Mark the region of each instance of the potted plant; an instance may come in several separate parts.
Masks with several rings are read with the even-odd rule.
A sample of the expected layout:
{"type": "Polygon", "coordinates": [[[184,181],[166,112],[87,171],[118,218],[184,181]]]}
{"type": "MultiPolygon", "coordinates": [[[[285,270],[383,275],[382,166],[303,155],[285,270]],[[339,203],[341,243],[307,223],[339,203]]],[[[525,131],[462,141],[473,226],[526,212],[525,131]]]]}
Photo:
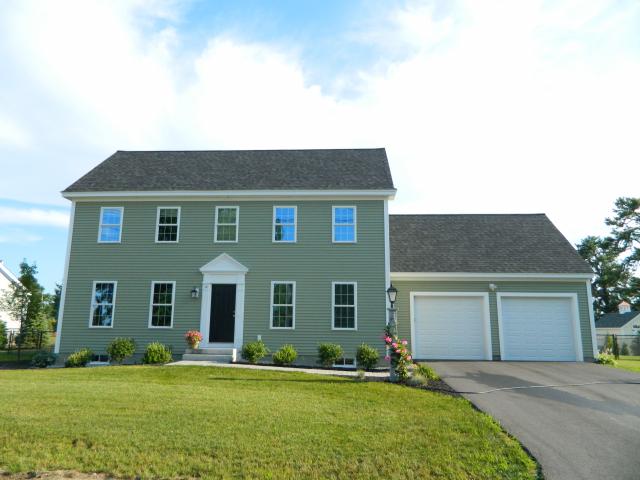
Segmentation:
{"type": "Polygon", "coordinates": [[[189,331],[185,334],[185,338],[188,345],[190,349],[196,349],[200,346],[199,345],[203,338],[201,333],[200,332],[196,330],[191,330],[193,331],[189,331]]]}

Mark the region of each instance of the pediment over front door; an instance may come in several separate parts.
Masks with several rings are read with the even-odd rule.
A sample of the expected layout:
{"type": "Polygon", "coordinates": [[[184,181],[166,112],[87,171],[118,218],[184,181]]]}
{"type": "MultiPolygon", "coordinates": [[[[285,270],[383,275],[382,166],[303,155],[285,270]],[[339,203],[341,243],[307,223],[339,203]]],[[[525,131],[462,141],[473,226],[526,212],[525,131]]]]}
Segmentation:
{"type": "Polygon", "coordinates": [[[226,253],[223,253],[199,269],[204,274],[244,274],[248,272],[248,268],[226,253]]]}

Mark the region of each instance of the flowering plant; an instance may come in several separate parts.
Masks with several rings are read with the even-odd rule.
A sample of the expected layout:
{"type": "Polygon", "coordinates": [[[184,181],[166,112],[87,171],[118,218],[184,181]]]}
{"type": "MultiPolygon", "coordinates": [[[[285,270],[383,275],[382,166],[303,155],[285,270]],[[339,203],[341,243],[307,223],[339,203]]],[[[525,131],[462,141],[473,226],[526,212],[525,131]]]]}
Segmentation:
{"type": "Polygon", "coordinates": [[[185,337],[187,344],[192,348],[197,348],[197,347],[202,340],[202,335],[199,331],[195,330],[190,331],[186,332],[185,337]]]}
{"type": "Polygon", "coordinates": [[[407,340],[401,339],[391,331],[390,327],[386,326],[384,333],[383,338],[387,347],[388,352],[384,360],[390,361],[391,365],[400,381],[405,382],[409,377],[409,368],[412,363],[412,358],[411,353],[407,346],[407,340]]]}

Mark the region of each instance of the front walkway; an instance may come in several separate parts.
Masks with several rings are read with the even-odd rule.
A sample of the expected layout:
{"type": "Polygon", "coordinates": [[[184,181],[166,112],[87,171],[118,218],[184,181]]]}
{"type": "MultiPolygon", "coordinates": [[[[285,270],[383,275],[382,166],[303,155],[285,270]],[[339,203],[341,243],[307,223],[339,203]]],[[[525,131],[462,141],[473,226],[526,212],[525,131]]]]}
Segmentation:
{"type": "MultiPolygon", "coordinates": [[[[313,374],[344,377],[357,377],[359,372],[350,370],[328,369],[307,368],[268,366],[270,365],[255,365],[240,363],[219,363],[207,361],[198,361],[182,360],[167,364],[175,366],[206,366],[228,368],[237,368],[263,370],[281,371],[288,372],[299,372],[313,374]]],[[[365,372],[365,376],[369,379],[376,380],[387,380],[390,372],[386,371],[365,372]]]]}

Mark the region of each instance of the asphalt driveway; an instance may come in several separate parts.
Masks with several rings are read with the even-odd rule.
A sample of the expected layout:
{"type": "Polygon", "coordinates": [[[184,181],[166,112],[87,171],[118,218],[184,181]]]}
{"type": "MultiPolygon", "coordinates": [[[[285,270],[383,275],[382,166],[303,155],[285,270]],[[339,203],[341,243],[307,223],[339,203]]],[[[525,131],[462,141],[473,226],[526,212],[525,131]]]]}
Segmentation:
{"type": "Polygon", "coordinates": [[[515,362],[460,362],[432,361],[431,365],[449,385],[461,393],[479,408],[496,418],[508,432],[516,437],[540,462],[545,478],[566,480],[608,478],[622,480],[640,479],[640,374],[589,363],[515,362]]]}

